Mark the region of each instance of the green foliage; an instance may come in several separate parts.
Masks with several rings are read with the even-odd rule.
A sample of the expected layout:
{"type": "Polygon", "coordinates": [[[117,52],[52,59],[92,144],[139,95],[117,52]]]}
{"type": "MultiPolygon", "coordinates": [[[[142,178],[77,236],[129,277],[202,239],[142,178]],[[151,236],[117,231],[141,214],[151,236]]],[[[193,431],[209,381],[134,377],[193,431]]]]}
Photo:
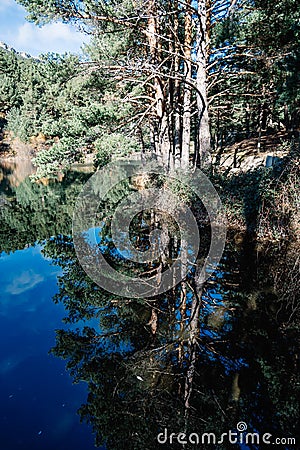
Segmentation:
{"type": "MultiPolygon", "coordinates": [[[[84,273],[77,260],[68,228],[73,190],[58,209],[56,196],[47,188],[42,195],[21,186],[11,208],[5,207],[2,213],[5,246],[7,238],[25,242],[24,235],[48,237],[43,253],[64,268],[55,302],[62,302],[68,312],[67,323],[96,319],[100,326],[88,325],[81,329],[58,330],[54,354],[67,360],[67,366],[76,381],[85,380],[90,388],[87,403],[80,408],[80,416],[94,426],[98,443],[114,450],[130,448],[157,448],[156,435],[166,425],[175,432],[179,430],[229,432],[241,417],[256,431],[263,427],[274,435],[297,432],[294,416],[300,412],[294,404],[299,395],[295,338],[299,338],[299,322],[293,321],[293,333],[287,326],[297,310],[296,302],[300,286],[294,282],[299,275],[299,247],[290,262],[281,250],[286,250],[286,243],[299,234],[299,162],[293,154],[291,160],[273,168],[262,168],[238,174],[213,173],[212,178],[226,207],[232,228],[243,229],[243,236],[235,235],[211,286],[202,286],[201,299],[195,296],[193,271],[189,271],[179,296],[176,289],[166,295],[145,301],[119,299],[99,289],[84,273]],[[220,302],[226,313],[223,331],[212,333],[206,313],[220,302]],[[281,245],[274,262],[263,266],[259,245],[264,240],[281,245]],[[231,400],[235,375],[239,378],[237,398],[231,400]],[[157,329],[152,331],[150,319],[154,311],[157,315],[157,329]],[[57,216],[66,220],[54,236],[57,216]],[[199,317],[194,317],[196,300],[200,304],[199,317]],[[278,266],[279,256],[291,275],[278,266]],[[265,280],[274,277],[271,291],[265,280]],[[284,310],[283,298],[290,308],[284,310]],[[285,298],[279,285],[284,286],[285,298]]],[[[140,52],[141,35],[128,27],[120,32],[120,24],[104,20],[94,28],[95,44],[86,49],[96,63],[83,62],[67,56],[60,58],[49,55],[40,63],[9,60],[3,76],[3,108],[10,111],[7,124],[23,137],[43,131],[49,139],[34,161],[38,166],[37,177],[55,175],[90,148],[97,150],[96,165],[101,167],[114,158],[137,152],[139,145],[128,122],[128,116],[144,117],[143,95],[150,84],[150,103],[153,99],[151,77],[166,87],[162,80],[168,73],[166,64],[159,67],[160,72],[152,71],[147,52],[140,52]],[[117,57],[119,63],[110,79],[100,65],[113,63],[117,57]],[[130,80],[136,70],[139,83],[146,86],[145,91],[133,87],[130,80]],[[13,66],[18,66],[18,93],[14,89],[13,66]],[[134,109],[126,100],[130,94],[137,105],[134,109]]],[[[212,129],[217,139],[229,144],[269,128],[280,128],[283,124],[283,106],[287,101],[294,131],[299,125],[299,94],[295,85],[299,80],[299,6],[296,0],[241,1],[243,7],[222,19],[218,1],[211,22],[211,49],[208,73],[212,129]],[[272,119],[268,126],[265,115],[272,119]]],[[[40,24],[52,20],[74,21],[81,15],[123,18],[136,12],[131,1],[112,2],[55,0],[20,0],[30,13],[30,18],[40,24]]],[[[112,211],[124,192],[131,187],[122,185],[109,192],[107,203],[99,208],[99,215],[112,211]]],[[[99,233],[107,256],[113,259],[115,248],[109,244],[108,221],[99,233]]],[[[193,202],[179,182],[168,185],[186,203],[193,202]]],[[[162,45],[168,59],[172,50],[168,36],[162,45]]],[[[138,13],[137,23],[147,23],[148,18],[138,13]]],[[[162,12],[169,12],[166,2],[158,2],[162,12]]],[[[204,227],[200,241],[206,242],[208,233],[204,227]]],[[[173,121],[172,110],[167,112],[169,122],[173,121]]],[[[184,22],[184,6],[179,21],[184,22]]],[[[134,226],[141,219],[136,216],[134,226]]]]}
{"type": "Polygon", "coordinates": [[[101,167],[108,163],[111,160],[112,156],[117,157],[123,157],[131,154],[139,150],[138,144],[134,138],[129,138],[120,133],[113,133],[108,135],[104,135],[94,143],[96,151],[96,155],[95,162],[96,167],[101,167]]]}
{"type": "Polygon", "coordinates": [[[55,176],[59,172],[63,171],[67,167],[68,167],[74,162],[80,160],[80,148],[78,148],[78,143],[75,139],[69,138],[62,138],[59,142],[55,143],[48,149],[40,151],[36,157],[33,161],[38,168],[37,173],[31,178],[36,179],[44,177],[55,176]]]}
{"type": "Polygon", "coordinates": [[[6,118],[7,122],[6,127],[9,131],[12,131],[14,135],[18,137],[22,140],[26,142],[29,136],[33,135],[33,126],[32,121],[29,115],[24,114],[22,110],[14,107],[7,113],[6,118]]]}
{"type": "Polygon", "coordinates": [[[286,242],[293,238],[299,222],[299,205],[298,194],[300,187],[299,162],[299,156],[291,154],[272,168],[261,167],[248,172],[228,175],[222,172],[215,172],[211,179],[219,193],[227,214],[228,222],[232,227],[239,229],[246,228],[250,234],[256,234],[256,238],[260,241],[275,242],[286,242]]]}
{"type": "Polygon", "coordinates": [[[266,132],[274,132],[283,127],[294,130],[298,128],[300,123],[299,110],[299,73],[298,69],[300,34],[299,20],[300,16],[299,2],[292,0],[282,0],[278,2],[274,0],[246,2],[232,14],[220,21],[213,27],[211,38],[214,50],[210,58],[213,65],[210,72],[212,80],[210,94],[212,98],[211,105],[211,114],[212,130],[215,140],[215,146],[220,149],[246,138],[257,136],[260,129],[266,132]],[[286,113],[282,112],[285,104],[286,113]]]}
{"type": "Polygon", "coordinates": [[[61,183],[51,182],[46,186],[42,184],[34,182],[27,178],[15,188],[11,188],[7,200],[1,205],[0,212],[1,227],[0,240],[0,253],[4,251],[9,252],[24,248],[29,245],[33,245],[37,242],[41,243],[46,239],[59,234],[71,235],[73,208],[77,197],[89,175],[68,172],[61,183]]]}
{"type": "Polygon", "coordinates": [[[137,144],[134,138],[130,139],[121,133],[114,134],[113,129],[119,123],[123,121],[130,108],[125,101],[120,109],[122,92],[117,94],[115,90],[115,83],[105,78],[104,73],[100,70],[85,74],[85,66],[76,56],[51,54],[41,56],[39,60],[29,59],[24,59],[9,51],[0,51],[0,60],[2,68],[0,72],[0,105],[6,113],[7,129],[24,141],[28,141],[31,137],[42,134],[47,138],[35,159],[35,163],[38,167],[36,177],[53,176],[59,171],[67,169],[73,162],[78,160],[87,152],[96,150],[98,155],[96,159],[98,165],[100,155],[107,159],[106,154],[124,155],[137,150],[137,144]]]}
{"type": "Polygon", "coordinates": [[[6,111],[15,106],[19,105],[19,98],[18,91],[17,87],[19,79],[19,62],[16,54],[12,52],[8,52],[1,48],[0,51],[0,108],[2,111],[6,111]]]}

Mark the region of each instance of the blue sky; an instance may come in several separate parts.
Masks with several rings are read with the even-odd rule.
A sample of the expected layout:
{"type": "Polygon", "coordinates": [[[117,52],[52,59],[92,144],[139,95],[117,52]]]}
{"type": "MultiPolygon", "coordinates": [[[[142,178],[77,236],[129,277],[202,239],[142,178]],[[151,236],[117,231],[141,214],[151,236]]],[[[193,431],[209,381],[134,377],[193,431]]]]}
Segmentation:
{"type": "Polygon", "coordinates": [[[44,27],[38,27],[33,24],[26,21],[26,10],[15,2],[15,0],[0,0],[0,40],[11,46],[20,52],[27,52],[33,56],[37,56],[42,53],[53,52],[62,53],[67,52],[71,52],[75,53],[79,52],[83,42],[88,40],[87,36],[80,33],[73,27],[59,22],[45,25],[44,27]]]}

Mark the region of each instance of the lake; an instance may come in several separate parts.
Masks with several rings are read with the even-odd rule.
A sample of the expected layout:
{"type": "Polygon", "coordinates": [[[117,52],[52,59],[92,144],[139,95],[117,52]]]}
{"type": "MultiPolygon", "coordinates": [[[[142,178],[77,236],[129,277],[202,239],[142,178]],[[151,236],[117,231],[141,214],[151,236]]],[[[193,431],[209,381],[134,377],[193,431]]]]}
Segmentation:
{"type": "MultiPolygon", "coordinates": [[[[288,438],[299,438],[299,362],[296,356],[296,343],[299,335],[296,327],[282,329],[287,313],[278,301],[269,276],[277,249],[257,258],[257,251],[244,235],[240,240],[235,230],[229,230],[225,250],[217,271],[209,278],[197,298],[193,284],[192,274],[179,286],[149,299],[127,298],[106,291],[93,282],[78,263],[72,237],[72,216],[76,199],[91,174],[77,171],[70,172],[59,182],[39,184],[29,181],[29,171],[5,164],[0,167],[1,238],[0,242],[1,320],[0,391],[1,442],[3,450],[30,449],[56,450],[93,449],[95,438],[98,447],[116,450],[130,449],[185,448],[248,449],[265,448],[262,439],[283,439],[278,448],[297,448],[288,438]],[[247,438],[247,431],[256,435],[247,438]]],[[[102,226],[96,229],[99,248],[115,268],[126,273],[135,273],[136,268],[126,264],[125,259],[112,244],[109,221],[105,222],[102,216],[109,215],[119,198],[114,192],[98,214],[102,226]]],[[[152,223],[151,216],[137,217],[134,227],[140,247],[147,250],[152,223]]],[[[204,253],[209,235],[204,228],[202,243],[204,253]]],[[[173,241],[171,254],[179,252],[173,241]]],[[[123,187],[127,195],[129,187],[123,187]]],[[[152,265],[148,270],[158,269],[152,265]]]]}

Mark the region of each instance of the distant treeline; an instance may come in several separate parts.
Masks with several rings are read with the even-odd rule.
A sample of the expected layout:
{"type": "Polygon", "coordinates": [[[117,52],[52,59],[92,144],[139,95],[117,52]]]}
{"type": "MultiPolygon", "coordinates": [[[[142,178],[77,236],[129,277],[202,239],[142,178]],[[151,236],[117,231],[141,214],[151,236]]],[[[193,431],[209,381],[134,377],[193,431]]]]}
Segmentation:
{"type": "Polygon", "coordinates": [[[202,167],[211,160],[211,155],[241,140],[254,137],[260,140],[262,134],[275,132],[283,129],[297,135],[299,124],[300,7],[297,0],[239,1],[216,0],[205,2],[178,2],[150,1],[145,3],[121,1],[112,8],[110,2],[91,1],[52,3],[53,2],[18,0],[29,11],[29,19],[40,25],[56,19],[74,23],[90,33],[92,43],[85,47],[83,57],[47,54],[38,60],[25,58],[11,51],[0,49],[0,110],[6,115],[7,129],[24,140],[39,135],[44,147],[36,159],[41,175],[54,173],[90,150],[98,152],[97,163],[104,164],[115,153],[125,154],[134,151],[150,151],[166,165],[185,168],[192,164],[202,167]]]}

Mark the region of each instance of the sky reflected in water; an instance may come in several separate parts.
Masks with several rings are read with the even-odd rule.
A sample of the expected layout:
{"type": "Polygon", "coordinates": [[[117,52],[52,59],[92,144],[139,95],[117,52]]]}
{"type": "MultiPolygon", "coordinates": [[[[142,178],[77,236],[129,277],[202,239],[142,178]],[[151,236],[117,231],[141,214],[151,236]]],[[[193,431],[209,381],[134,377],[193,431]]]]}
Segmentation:
{"type": "Polygon", "coordinates": [[[62,273],[61,268],[51,265],[51,261],[41,254],[42,245],[37,245],[10,254],[2,253],[0,257],[0,281],[1,291],[0,314],[0,338],[2,343],[0,353],[0,417],[2,425],[1,438],[1,448],[6,450],[29,449],[57,450],[94,449],[92,431],[85,425],[79,425],[79,418],[76,411],[87,395],[86,385],[82,384],[72,385],[72,380],[65,368],[65,362],[48,354],[49,350],[55,343],[55,329],[63,327],[61,320],[64,316],[64,309],[62,305],[55,305],[51,299],[57,291],[57,276],[62,273]]]}

